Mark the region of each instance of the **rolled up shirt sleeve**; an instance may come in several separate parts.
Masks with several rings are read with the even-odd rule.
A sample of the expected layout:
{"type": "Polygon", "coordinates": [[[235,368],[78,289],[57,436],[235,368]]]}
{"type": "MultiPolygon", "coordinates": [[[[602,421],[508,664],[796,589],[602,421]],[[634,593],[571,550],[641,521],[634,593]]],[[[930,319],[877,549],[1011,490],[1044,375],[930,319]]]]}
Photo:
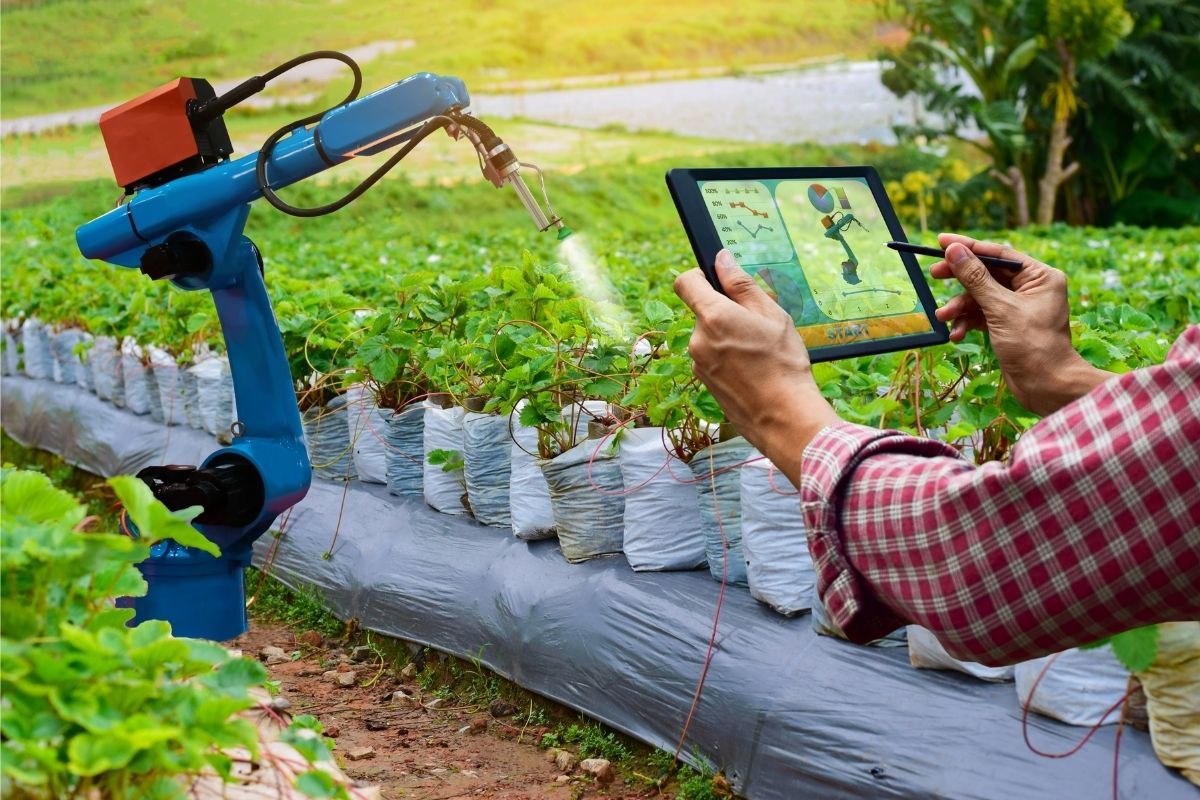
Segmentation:
{"type": "Polygon", "coordinates": [[[846,423],[826,427],[806,448],[801,469],[801,500],[820,596],[832,621],[853,641],[867,642],[910,622],[930,628],[953,656],[990,664],[1012,663],[1089,642],[1132,627],[1163,621],[1200,619],[1200,327],[1192,326],[1179,338],[1164,364],[1115,377],[1038,423],[1020,438],[1007,463],[993,462],[976,467],[944,443],[846,423]]]}

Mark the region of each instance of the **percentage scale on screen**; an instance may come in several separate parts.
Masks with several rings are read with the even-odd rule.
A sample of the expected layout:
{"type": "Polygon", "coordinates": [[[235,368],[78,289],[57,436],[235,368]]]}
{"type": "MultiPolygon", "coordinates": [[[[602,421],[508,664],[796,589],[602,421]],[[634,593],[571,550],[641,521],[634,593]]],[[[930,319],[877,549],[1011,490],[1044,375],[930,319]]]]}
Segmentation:
{"type": "Polygon", "coordinates": [[[778,212],[774,199],[768,186],[756,181],[731,183],[722,181],[703,185],[702,191],[722,243],[742,265],[776,264],[790,261],[793,255],[792,245],[778,212]]]}

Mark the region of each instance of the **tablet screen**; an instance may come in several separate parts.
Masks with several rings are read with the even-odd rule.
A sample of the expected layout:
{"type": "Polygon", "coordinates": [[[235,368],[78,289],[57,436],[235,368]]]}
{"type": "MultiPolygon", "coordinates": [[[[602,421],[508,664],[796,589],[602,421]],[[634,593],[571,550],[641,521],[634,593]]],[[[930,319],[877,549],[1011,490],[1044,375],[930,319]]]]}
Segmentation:
{"type": "Polygon", "coordinates": [[[892,237],[865,178],[710,180],[696,183],[721,243],[779,304],[789,312],[808,347],[818,347],[928,333],[934,329],[900,255],[885,246],[892,237]]]}

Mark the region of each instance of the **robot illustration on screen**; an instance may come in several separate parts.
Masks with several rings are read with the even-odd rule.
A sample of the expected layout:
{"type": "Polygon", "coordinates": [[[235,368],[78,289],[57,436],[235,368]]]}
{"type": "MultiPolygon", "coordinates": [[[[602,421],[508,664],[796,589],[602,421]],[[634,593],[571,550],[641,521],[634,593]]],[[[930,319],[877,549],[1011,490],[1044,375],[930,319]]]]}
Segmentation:
{"type": "Polygon", "coordinates": [[[857,272],[859,262],[843,233],[852,225],[857,225],[864,231],[869,230],[850,212],[850,204],[844,190],[837,188],[831,190],[818,183],[812,183],[808,189],[808,199],[815,209],[822,214],[821,223],[824,228],[824,237],[840,242],[848,258],[841,262],[843,280],[850,285],[856,285],[862,282],[857,272]],[[840,209],[835,211],[835,197],[840,209]]]}

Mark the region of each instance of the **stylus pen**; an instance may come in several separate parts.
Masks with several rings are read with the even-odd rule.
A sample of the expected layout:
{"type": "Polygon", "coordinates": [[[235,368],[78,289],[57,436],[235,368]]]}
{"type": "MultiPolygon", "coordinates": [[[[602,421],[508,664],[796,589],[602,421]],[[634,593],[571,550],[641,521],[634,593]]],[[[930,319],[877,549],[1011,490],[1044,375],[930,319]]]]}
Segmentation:
{"type": "MultiPolygon", "coordinates": [[[[945,250],[903,242],[890,241],[886,246],[896,251],[945,258],[945,250]]],[[[1000,268],[1015,273],[1022,269],[1023,264],[1017,261],[995,257],[975,256],[986,266],[1000,268]]]]}

